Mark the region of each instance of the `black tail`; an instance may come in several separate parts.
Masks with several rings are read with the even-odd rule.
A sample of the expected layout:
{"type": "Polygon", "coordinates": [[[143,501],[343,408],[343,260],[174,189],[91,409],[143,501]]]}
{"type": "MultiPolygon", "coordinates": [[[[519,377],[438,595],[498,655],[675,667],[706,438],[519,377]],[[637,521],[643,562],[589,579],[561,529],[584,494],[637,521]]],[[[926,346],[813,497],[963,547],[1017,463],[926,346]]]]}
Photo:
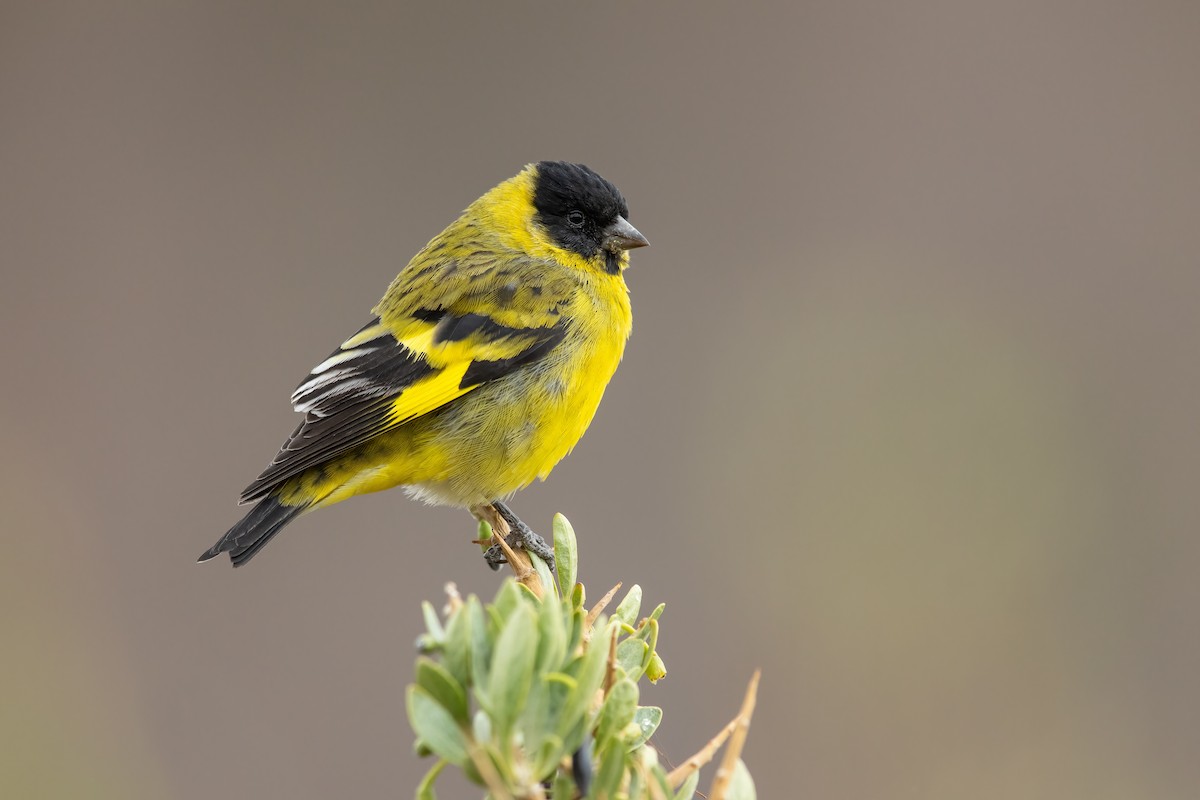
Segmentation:
{"type": "Polygon", "coordinates": [[[203,562],[211,559],[223,552],[228,552],[233,566],[237,567],[246,563],[260,550],[287,524],[305,510],[306,506],[289,506],[283,504],[273,497],[267,497],[262,500],[241,520],[222,536],[220,540],[198,558],[198,562],[203,562]]]}

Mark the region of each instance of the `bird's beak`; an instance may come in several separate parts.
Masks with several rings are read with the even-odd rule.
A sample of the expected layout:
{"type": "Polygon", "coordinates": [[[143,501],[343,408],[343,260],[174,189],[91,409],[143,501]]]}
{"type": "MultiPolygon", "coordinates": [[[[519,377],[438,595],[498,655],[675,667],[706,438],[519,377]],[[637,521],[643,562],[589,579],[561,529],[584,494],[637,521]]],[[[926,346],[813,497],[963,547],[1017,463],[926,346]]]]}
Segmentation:
{"type": "Polygon", "coordinates": [[[650,245],[648,241],[628,220],[621,216],[617,216],[616,220],[604,230],[604,249],[614,253],[650,245]]]}

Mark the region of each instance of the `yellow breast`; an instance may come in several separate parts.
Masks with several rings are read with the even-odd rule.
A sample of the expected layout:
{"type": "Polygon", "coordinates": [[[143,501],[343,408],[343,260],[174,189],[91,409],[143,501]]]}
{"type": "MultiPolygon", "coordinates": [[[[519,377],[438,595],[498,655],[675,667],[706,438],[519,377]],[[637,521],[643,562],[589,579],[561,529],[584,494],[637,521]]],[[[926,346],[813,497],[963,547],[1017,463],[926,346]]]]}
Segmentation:
{"type": "Polygon", "coordinates": [[[591,423],[607,385],[620,362],[632,323],[627,291],[619,275],[581,290],[567,312],[575,324],[565,339],[546,360],[464,396],[447,409],[413,425],[422,432],[408,442],[418,463],[407,459],[409,476],[394,475],[394,482],[413,486],[413,493],[430,502],[466,506],[502,498],[538,479],[545,479],[557,463],[571,451],[591,423]]]}

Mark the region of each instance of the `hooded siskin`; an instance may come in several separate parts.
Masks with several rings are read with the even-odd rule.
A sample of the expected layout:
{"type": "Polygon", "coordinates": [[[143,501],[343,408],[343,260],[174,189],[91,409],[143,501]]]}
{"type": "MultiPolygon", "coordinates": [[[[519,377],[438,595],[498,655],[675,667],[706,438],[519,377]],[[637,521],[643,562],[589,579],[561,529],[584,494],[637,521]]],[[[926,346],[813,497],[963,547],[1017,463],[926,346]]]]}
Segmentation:
{"type": "Polygon", "coordinates": [[[492,503],[547,475],[583,435],[621,358],[631,329],[631,311],[623,271],[629,264],[628,250],[648,243],[628,221],[628,208],[619,190],[586,166],[562,162],[539,162],[483,195],[407,263],[373,311],[374,317],[310,372],[291,396],[303,420],[268,467],[242,494],[241,500],[258,504],[199,559],[203,561],[228,551],[235,567],[247,561],[297,515],[361,494],[400,486],[426,502],[468,508],[492,503]]]}

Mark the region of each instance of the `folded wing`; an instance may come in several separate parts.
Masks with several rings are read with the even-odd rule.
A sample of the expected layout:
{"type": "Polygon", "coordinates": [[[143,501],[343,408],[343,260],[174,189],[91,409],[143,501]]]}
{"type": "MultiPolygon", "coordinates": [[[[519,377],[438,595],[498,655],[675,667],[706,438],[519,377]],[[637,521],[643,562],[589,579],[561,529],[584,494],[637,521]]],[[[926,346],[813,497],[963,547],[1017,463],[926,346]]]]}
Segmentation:
{"type": "Polygon", "coordinates": [[[527,323],[501,324],[487,314],[472,309],[415,309],[400,326],[373,319],[312,370],[292,395],[293,407],[305,417],[264,472],[241,494],[242,503],[260,499],[287,481],[361,445],[391,429],[444,406],[472,390],[546,357],[565,338],[569,323],[566,317],[537,314],[528,316],[527,323]],[[399,339],[393,332],[398,327],[403,331],[399,339]]]}

